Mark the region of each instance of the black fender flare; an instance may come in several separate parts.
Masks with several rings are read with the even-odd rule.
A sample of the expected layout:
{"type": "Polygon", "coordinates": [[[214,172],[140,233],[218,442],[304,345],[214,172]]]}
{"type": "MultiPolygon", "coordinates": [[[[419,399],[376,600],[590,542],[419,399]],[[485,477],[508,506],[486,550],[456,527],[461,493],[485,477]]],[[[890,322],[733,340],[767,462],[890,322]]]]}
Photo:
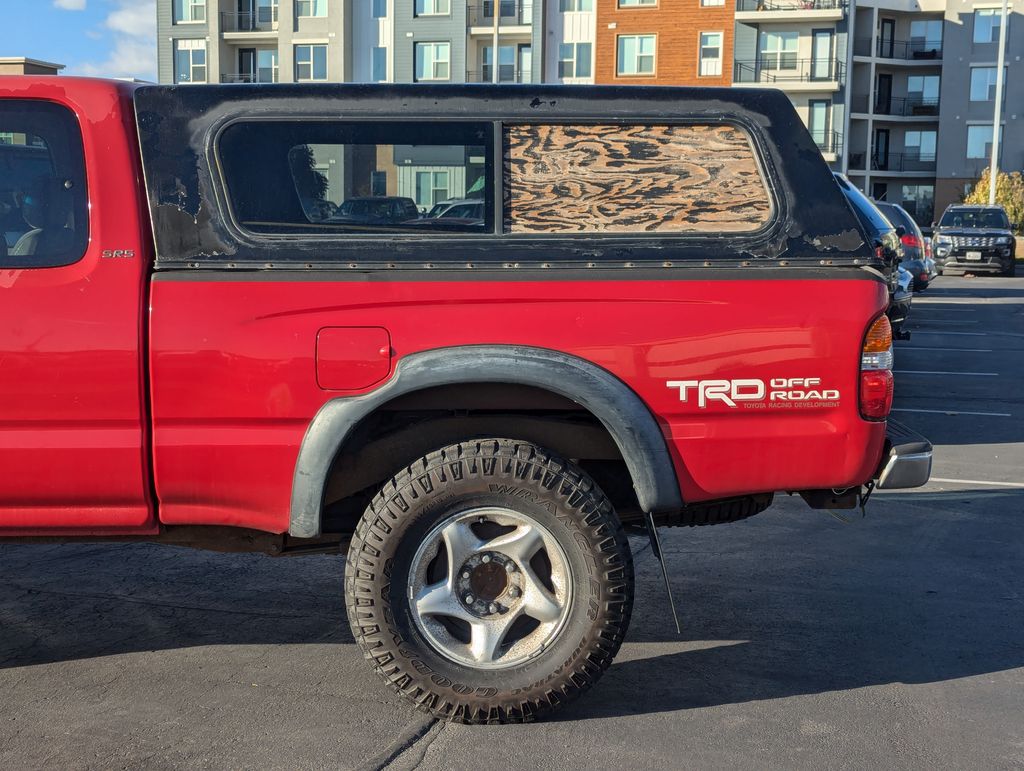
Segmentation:
{"type": "Polygon", "coordinates": [[[473,345],[428,350],[411,354],[400,359],[390,380],[372,392],[360,396],[334,398],[324,404],[310,423],[300,449],[294,473],[288,533],[293,537],[312,538],[321,533],[321,511],[329,470],[355,426],[379,407],[401,395],[438,386],[473,383],[504,383],[539,387],[572,400],[596,416],[612,436],[627,465],[640,506],[646,512],[654,514],[679,511],[683,504],[675,469],[663,433],[645,403],[627,384],[606,370],[589,361],[557,351],[540,348],[509,345],[473,345]]]}

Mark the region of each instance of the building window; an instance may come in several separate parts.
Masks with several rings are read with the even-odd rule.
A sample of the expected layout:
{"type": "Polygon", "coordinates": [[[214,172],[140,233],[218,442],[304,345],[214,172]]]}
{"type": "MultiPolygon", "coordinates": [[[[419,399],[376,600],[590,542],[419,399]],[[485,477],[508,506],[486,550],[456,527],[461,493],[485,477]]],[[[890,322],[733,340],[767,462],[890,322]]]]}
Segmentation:
{"type": "Polygon", "coordinates": [[[295,79],[300,82],[307,81],[327,81],[327,45],[295,45],[295,79]]]}
{"type": "Polygon", "coordinates": [[[701,0],[700,5],[703,7],[724,6],[725,2],[724,0],[701,0]]]}
{"type": "Polygon", "coordinates": [[[936,157],[936,132],[932,130],[922,131],[914,130],[905,132],[904,144],[905,152],[908,158],[924,162],[933,162],[936,157]]]}
{"type": "Polygon", "coordinates": [[[261,49],[257,51],[257,82],[264,83],[275,83],[279,81],[278,58],[278,53],[276,49],[261,49]]]}
{"type": "Polygon", "coordinates": [[[564,43],[559,46],[559,53],[558,74],[560,78],[591,77],[592,43],[564,43]]]}
{"type": "Polygon", "coordinates": [[[919,223],[928,223],[933,220],[934,204],[934,185],[903,185],[901,193],[901,206],[919,223]]]}
{"type": "Polygon", "coordinates": [[[937,51],[942,50],[942,42],[943,20],[916,20],[911,22],[910,29],[910,46],[912,52],[937,51]]]}
{"type": "MultiPolygon", "coordinates": [[[[971,67],[970,100],[979,102],[994,101],[995,97],[997,67],[971,67]]],[[[1004,68],[1004,92],[1003,96],[1005,102],[1005,80],[1008,71],[1004,68]]]]}
{"type": "Polygon", "coordinates": [[[206,50],[206,40],[192,39],[175,40],[174,61],[175,69],[174,73],[175,83],[207,83],[206,50]]]}
{"type": "Polygon", "coordinates": [[[824,152],[835,152],[836,148],[830,143],[831,134],[830,130],[831,110],[831,100],[810,100],[808,104],[808,129],[818,148],[824,152]]]}
{"type": "Polygon", "coordinates": [[[621,8],[644,7],[653,7],[657,5],[658,0],[618,0],[618,7],[621,8]]]}
{"type": "Polygon", "coordinates": [[[415,81],[445,81],[450,79],[450,44],[446,42],[438,42],[434,43],[415,43],[415,81]]]}
{"type": "Polygon", "coordinates": [[[909,76],[907,83],[907,98],[911,104],[934,106],[939,103],[940,75],[927,75],[925,76],[909,76]]]}
{"type": "Polygon", "coordinates": [[[372,18],[387,18],[387,0],[372,0],[372,18]]]}
{"type": "Polygon", "coordinates": [[[387,81],[387,49],[384,47],[373,47],[371,54],[371,80],[374,82],[383,82],[387,81]]]}
{"type": "Polygon", "coordinates": [[[278,0],[257,0],[257,6],[256,11],[257,17],[257,23],[261,25],[274,24],[278,24],[279,5],[278,0]]]}
{"type": "Polygon", "coordinates": [[[994,8],[989,8],[985,9],[977,9],[974,13],[974,26],[973,43],[986,43],[997,42],[1000,34],[1001,18],[1001,10],[994,8]]]}
{"type": "MultiPolygon", "coordinates": [[[[529,44],[511,45],[499,45],[498,52],[498,63],[497,82],[529,82],[531,78],[532,50],[529,44]]],[[[494,72],[493,47],[488,45],[481,48],[481,59],[482,67],[481,78],[482,82],[494,82],[494,72]]]]}
{"type": "Polygon", "coordinates": [[[415,16],[442,15],[450,15],[450,0],[416,0],[415,5],[415,16]]]}
{"type": "Polygon", "coordinates": [[[701,32],[700,37],[699,62],[699,75],[703,77],[720,77],[722,73],[722,32],[701,32]]]}
{"type": "Polygon", "coordinates": [[[588,12],[593,11],[593,0],[560,0],[559,9],[562,12],[588,12]]]}
{"type": "Polygon", "coordinates": [[[415,183],[414,198],[416,205],[428,209],[440,202],[450,198],[449,177],[448,171],[417,171],[415,175],[415,183]]]}
{"type": "Polygon", "coordinates": [[[206,0],[174,0],[173,7],[173,17],[174,23],[197,23],[206,21],[206,0]]]}
{"type": "Polygon", "coordinates": [[[653,75],[655,70],[656,35],[624,35],[617,38],[617,76],[653,75]]]}
{"type": "MultiPolygon", "coordinates": [[[[972,159],[986,159],[991,157],[991,145],[993,138],[993,128],[991,124],[988,125],[969,125],[967,133],[967,158],[972,159]]],[[[1000,139],[1002,139],[1002,131],[1000,131],[1000,139]]]]}
{"type": "Polygon", "coordinates": [[[323,17],[327,16],[327,4],[328,0],[295,0],[296,15],[299,17],[323,17]]]}
{"type": "Polygon", "coordinates": [[[766,70],[797,70],[797,56],[799,33],[794,31],[762,31],[760,39],[760,68],[766,70]]]}

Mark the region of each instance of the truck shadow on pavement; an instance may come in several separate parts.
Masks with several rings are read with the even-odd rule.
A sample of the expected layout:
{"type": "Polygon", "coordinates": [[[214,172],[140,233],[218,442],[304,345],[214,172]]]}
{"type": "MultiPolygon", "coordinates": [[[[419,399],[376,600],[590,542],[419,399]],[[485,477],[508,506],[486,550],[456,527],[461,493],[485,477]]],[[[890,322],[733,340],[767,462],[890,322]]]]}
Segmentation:
{"type": "MultiPolygon", "coordinates": [[[[933,683],[1024,667],[1024,574],[1024,491],[963,491],[882,496],[867,518],[845,526],[793,505],[726,527],[666,531],[665,544],[684,627],[683,637],[675,635],[655,562],[637,541],[637,603],[630,632],[616,662],[589,695],[558,715],[561,721],[682,710],[899,683],[933,683]]],[[[345,621],[339,557],[273,559],[256,555],[219,555],[165,546],[95,545],[0,546],[0,679],[6,669],[130,653],[211,646],[300,644],[337,645],[336,655],[360,659],[345,621]]]]}
{"type": "MultiPolygon", "coordinates": [[[[1024,667],[1024,491],[970,491],[880,495],[866,519],[832,529],[805,523],[809,536],[772,534],[760,544],[739,543],[737,552],[705,555],[667,551],[688,578],[673,578],[684,633],[676,636],[654,561],[648,555],[638,563],[638,584],[648,585],[638,604],[626,646],[593,693],[557,718],[570,720],[665,712],[895,684],[937,683],[1024,667]],[[672,640],[678,640],[684,649],[661,653],[672,640]]],[[[729,549],[728,533],[708,533],[681,539],[714,541],[714,548],[729,549]]],[[[750,529],[770,530],[771,512],[749,521],[750,529]]]]}

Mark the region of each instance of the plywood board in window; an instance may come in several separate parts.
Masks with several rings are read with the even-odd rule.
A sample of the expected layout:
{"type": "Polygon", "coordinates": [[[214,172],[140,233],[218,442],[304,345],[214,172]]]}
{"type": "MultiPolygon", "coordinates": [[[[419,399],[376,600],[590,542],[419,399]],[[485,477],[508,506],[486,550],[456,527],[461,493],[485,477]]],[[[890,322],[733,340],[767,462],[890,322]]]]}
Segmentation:
{"type": "Polygon", "coordinates": [[[505,127],[505,223],[509,232],[554,233],[589,232],[616,233],[740,233],[758,230],[770,220],[773,209],[749,139],[744,130],[726,125],[616,126],[519,125],[505,127]]]}

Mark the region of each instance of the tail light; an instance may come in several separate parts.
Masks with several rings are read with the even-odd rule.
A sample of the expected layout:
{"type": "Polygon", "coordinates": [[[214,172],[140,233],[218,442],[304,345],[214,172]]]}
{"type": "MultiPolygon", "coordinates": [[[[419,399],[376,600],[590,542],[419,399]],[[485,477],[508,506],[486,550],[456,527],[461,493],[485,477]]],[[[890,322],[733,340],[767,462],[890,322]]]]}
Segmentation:
{"type": "Polygon", "coordinates": [[[860,372],[860,411],[863,418],[876,421],[886,419],[892,406],[894,384],[892,370],[894,358],[892,348],[892,329],[888,318],[883,314],[871,324],[863,342],[860,372]]]}
{"type": "Polygon", "coordinates": [[[903,245],[915,248],[920,248],[922,245],[920,240],[915,234],[904,234],[900,240],[903,245]]]}
{"type": "Polygon", "coordinates": [[[922,272],[919,277],[923,281],[927,281],[928,279],[928,273],[926,272],[922,272]]]}

